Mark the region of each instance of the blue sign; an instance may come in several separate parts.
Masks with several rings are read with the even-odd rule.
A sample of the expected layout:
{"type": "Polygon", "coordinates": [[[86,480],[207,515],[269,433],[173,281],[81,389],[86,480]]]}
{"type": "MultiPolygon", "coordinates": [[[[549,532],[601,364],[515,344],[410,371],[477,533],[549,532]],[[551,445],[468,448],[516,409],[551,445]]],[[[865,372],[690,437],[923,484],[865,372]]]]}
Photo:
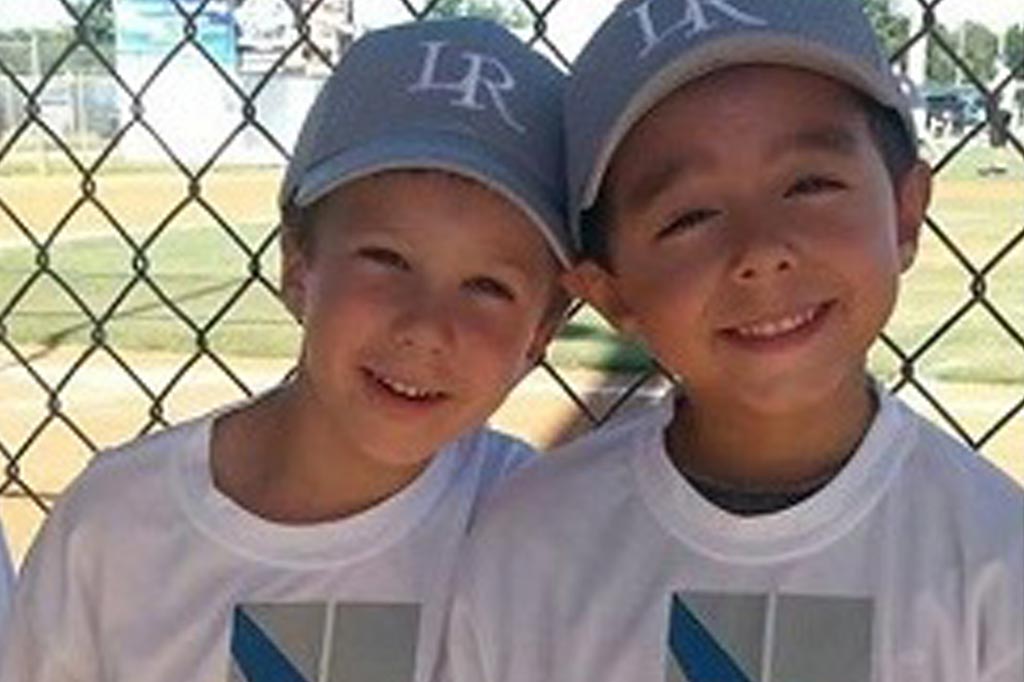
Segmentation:
{"type": "Polygon", "coordinates": [[[196,28],[195,39],[216,62],[226,69],[233,70],[237,62],[236,30],[232,6],[227,0],[212,0],[204,4],[201,0],[115,0],[116,45],[118,57],[161,59],[185,39],[188,19],[192,18],[196,28]]]}

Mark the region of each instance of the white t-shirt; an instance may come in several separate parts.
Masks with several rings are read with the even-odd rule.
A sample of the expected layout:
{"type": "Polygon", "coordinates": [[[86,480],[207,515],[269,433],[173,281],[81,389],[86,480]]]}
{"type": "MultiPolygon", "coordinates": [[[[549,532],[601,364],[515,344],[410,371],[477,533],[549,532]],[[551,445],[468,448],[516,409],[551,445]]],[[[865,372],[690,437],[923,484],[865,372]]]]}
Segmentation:
{"type": "Polygon", "coordinates": [[[518,441],[483,429],[464,436],[438,453],[421,475],[396,495],[365,512],[341,521],[306,525],[276,525],[247,512],[213,487],[209,464],[212,414],[98,456],[55,506],[29,553],[16,591],[0,678],[5,682],[208,682],[232,680],[288,682],[425,682],[434,673],[448,609],[456,557],[477,504],[497,480],[528,458],[531,449],[518,441]]]}
{"type": "Polygon", "coordinates": [[[854,457],[828,485],[807,500],[780,512],[756,516],[734,516],[708,502],[674,469],[664,449],[662,433],[672,414],[670,399],[633,421],[598,431],[512,476],[481,513],[461,568],[449,637],[448,677],[460,682],[1020,682],[1024,679],[1024,492],[1011,480],[889,395],[883,395],[878,415],[854,457]]]}
{"type": "Polygon", "coordinates": [[[4,626],[10,604],[11,595],[14,587],[14,571],[2,525],[0,525],[0,640],[2,640],[4,626]]]}

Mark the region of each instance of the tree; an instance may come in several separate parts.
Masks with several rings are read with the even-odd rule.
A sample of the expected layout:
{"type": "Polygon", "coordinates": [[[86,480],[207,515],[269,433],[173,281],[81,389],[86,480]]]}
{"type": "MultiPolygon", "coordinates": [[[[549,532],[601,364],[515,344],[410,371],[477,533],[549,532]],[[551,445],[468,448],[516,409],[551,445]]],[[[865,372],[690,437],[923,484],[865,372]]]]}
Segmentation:
{"type": "Polygon", "coordinates": [[[910,37],[910,22],[909,18],[894,11],[892,5],[892,0],[862,0],[865,11],[883,45],[887,55],[892,56],[904,47],[910,37]]]}
{"type": "Polygon", "coordinates": [[[1016,106],[1018,122],[1024,121],[1024,24],[1019,24],[1009,28],[1004,36],[1002,57],[1004,65],[1014,74],[1014,78],[1020,82],[1017,86],[1013,98],[1016,106]]]}
{"type": "Polygon", "coordinates": [[[976,77],[983,83],[990,83],[995,77],[997,70],[996,60],[999,54],[999,40],[997,35],[986,26],[972,21],[966,21],[960,30],[962,38],[963,51],[962,56],[976,77]]]}
{"type": "Polygon", "coordinates": [[[940,42],[952,50],[956,50],[957,42],[956,36],[942,24],[935,24],[930,30],[927,41],[927,54],[926,77],[929,82],[939,84],[954,84],[957,79],[957,67],[945,49],[941,46],[940,42]]]}
{"type": "Polygon", "coordinates": [[[1015,78],[1024,82],[1024,23],[1009,27],[1004,37],[1003,44],[1002,60],[1007,69],[1015,74],[1015,78]]]}
{"type": "MultiPolygon", "coordinates": [[[[116,30],[112,0],[94,0],[89,4],[94,5],[82,29],[83,38],[95,45],[102,54],[109,59],[113,59],[116,30]]],[[[86,2],[80,2],[78,8],[81,16],[87,8],[86,2]]]]}
{"type": "Polygon", "coordinates": [[[529,26],[530,18],[521,6],[515,5],[511,6],[503,0],[439,0],[430,7],[430,17],[448,17],[469,16],[480,17],[490,19],[514,29],[520,29],[529,26]]]}
{"type": "MultiPolygon", "coordinates": [[[[76,38],[76,31],[83,41],[95,46],[96,50],[109,61],[113,61],[115,36],[112,0],[95,0],[88,2],[82,0],[74,5],[82,17],[88,5],[95,5],[79,29],[74,25],[61,26],[54,28],[21,28],[0,32],[0,60],[14,73],[26,75],[39,71],[45,74],[76,38]]],[[[96,58],[87,47],[77,47],[62,64],[62,71],[74,73],[91,73],[103,70],[96,58]]]]}
{"type": "Polygon", "coordinates": [[[36,75],[47,72],[57,60],[66,50],[73,38],[69,29],[65,28],[49,29],[27,29],[19,28],[0,33],[0,58],[8,69],[19,75],[36,75]]]}

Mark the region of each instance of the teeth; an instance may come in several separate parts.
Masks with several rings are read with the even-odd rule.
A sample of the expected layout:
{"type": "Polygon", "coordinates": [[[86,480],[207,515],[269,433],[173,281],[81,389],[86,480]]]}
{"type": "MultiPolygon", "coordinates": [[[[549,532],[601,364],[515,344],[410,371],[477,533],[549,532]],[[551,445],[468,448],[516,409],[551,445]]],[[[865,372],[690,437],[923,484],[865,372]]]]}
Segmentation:
{"type": "Polygon", "coordinates": [[[396,380],[376,374],[373,374],[374,378],[379,382],[394,392],[407,398],[419,400],[440,396],[438,392],[427,390],[396,380]]]}
{"type": "Polygon", "coordinates": [[[812,308],[805,312],[777,320],[738,327],[737,331],[740,336],[755,338],[769,338],[790,332],[810,322],[817,314],[817,308],[812,308]]]}

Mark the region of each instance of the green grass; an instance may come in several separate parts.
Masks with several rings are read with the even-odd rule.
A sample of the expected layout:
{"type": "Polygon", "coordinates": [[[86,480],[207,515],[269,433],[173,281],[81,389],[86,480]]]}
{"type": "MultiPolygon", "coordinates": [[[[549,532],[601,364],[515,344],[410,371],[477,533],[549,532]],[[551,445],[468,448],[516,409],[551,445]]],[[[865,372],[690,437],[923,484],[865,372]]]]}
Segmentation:
{"type": "MultiPolygon", "coordinates": [[[[49,346],[90,342],[100,327],[108,343],[120,349],[181,351],[195,348],[201,334],[215,352],[238,355],[277,356],[296,352],[297,327],[268,287],[258,282],[248,282],[249,257],[218,229],[212,227],[169,230],[147,249],[146,281],[130,282],[140,264],[119,237],[99,237],[74,240],[54,247],[50,253],[50,269],[40,275],[34,264],[35,253],[26,249],[0,249],[0,291],[4,291],[3,312],[17,299],[5,322],[8,334],[16,341],[49,346]],[[81,305],[67,292],[70,288],[80,300],[81,305]],[[101,327],[96,320],[109,318],[101,327]]],[[[255,261],[268,281],[276,282],[277,262],[276,246],[271,246],[255,261]]],[[[238,229],[248,244],[257,244],[267,237],[268,227],[243,226],[238,229]]]]}
{"type": "MultiPolygon", "coordinates": [[[[247,356],[285,356],[295,354],[299,331],[270,290],[260,283],[246,284],[250,267],[248,257],[211,221],[197,224],[194,218],[174,223],[148,247],[146,273],[154,285],[129,282],[137,267],[130,250],[111,229],[81,230],[77,239],[58,240],[50,253],[49,271],[38,273],[33,249],[19,246],[0,248],[0,323],[8,337],[20,343],[46,345],[89,343],[97,334],[119,349],[183,352],[197,348],[197,336],[217,353],[247,356]],[[193,320],[200,333],[175,314],[154,288],[193,320]],[[66,282],[90,312],[84,313],[56,279],[66,282]]],[[[1024,163],[1013,152],[971,148],[939,174],[931,216],[976,265],[993,264],[986,279],[988,300],[1020,335],[1024,332],[1024,240],[994,263],[994,259],[1024,227],[1024,163]],[[994,164],[1006,167],[1005,174],[981,177],[977,170],[994,164]]],[[[905,279],[901,301],[887,332],[908,352],[918,351],[930,336],[963,306],[971,303],[971,277],[929,229],[923,236],[917,263],[905,279]]],[[[976,302],[954,329],[920,355],[917,371],[939,379],[1024,384],[1024,352],[986,309],[976,302]]],[[[587,308],[568,323],[548,355],[558,366],[629,370],[650,366],[641,348],[620,344],[612,330],[587,308]]],[[[272,215],[264,222],[237,226],[241,239],[254,251],[269,238],[272,215]]],[[[883,376],[892,376],[899,368],[898,358],[880,345],[872,355],[872,367],[883,376]]],[[[270,282],[276,281],[278,264],[275,244],[269,245],[254,263],[270,282]]],[[[146,234],[140,226],[128,226],[138,240],[146,234]]]]}
{"type": "MultiPolygon", "coordinates": [[[[939,182],[978,179],[995,167],[1001,167],[1004,171],[991,177],[1019,181],[1024,181],[1024,161],[1014,148],[1009,146],[997,149],[993,149],[986,144],[970,144],[959,151],[950,162],[938,169],[937,178],[939,182]]],[[[947,142],[936,147],[923,149],[922,153],[933,166],[938,166],[951,144],[947,142]]],[[[977,139],[982,140],[986,138],[982,137],[977,139]]]]}
{"type": "MultiPolygon", "coordinates": [[[[898,307],[887,331],[894,340],[909,353],[920,351],[919,370],[929,376],[952,381],[977,381],[1003,383],[1024,383],[1024,350],[1002,325],[997,315],[1020,336],[1024,336],[1024,212],[1024,162],[1012,149],[994,150],[981,146],[968,148],[937,175],[930,215],[935,227],[925,226],[916,263],[905,277],[898,307]],[[973,296],[974,278],[970,266],[984,274],[985,299],[995,314],[973,296]],[[965,267],[939,237],[940,230],[973,265],[965,267]],[[929,341],[934,332],[955,317],[959,322],[932,345],[929,341]],[[1004,174],[983,176],[978,171],[995,166],[1005,168],[1004,174]]],[[[878,346],[871,358],[875,371],[890,377],[898,370],[898,359],[886,348],[878,346]]]]}

